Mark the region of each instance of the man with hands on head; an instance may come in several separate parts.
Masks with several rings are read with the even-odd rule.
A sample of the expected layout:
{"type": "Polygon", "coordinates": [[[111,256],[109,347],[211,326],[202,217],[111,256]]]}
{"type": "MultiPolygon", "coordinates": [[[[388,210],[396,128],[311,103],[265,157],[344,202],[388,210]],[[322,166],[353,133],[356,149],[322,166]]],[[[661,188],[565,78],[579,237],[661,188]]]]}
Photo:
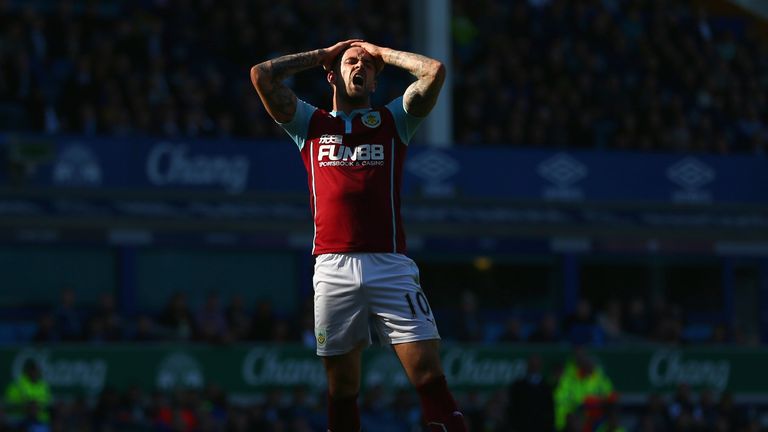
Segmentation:
{"type": "Polygon", "coordinates": [[[312,249],[315,260],[313,281],[315,332],[318,355],[322,358],[328,381],[328,432],[359,432],[360,426],[357,399],[361,383],[361,352],[371,341],[369,319],[382,342],[391,345],[420,397],[423,419],[430,431],[449,432],[466,431],[464,420],[447,385],[439,355],[439,334],[428,302],[419,282],[418,267],[406,254],[406,240],[400,213],[400,192],[404,162],[408,144],[422,120],[434,107],[445,78],[445,67],[441,62],[418,54],[381,47],[359,39],[350,39],[326,48],[283,56],[256,65],[251,68],[251,80],[268,113],[284,129],[297,145],[306,168],[314,230],[312,249]],[[288,76],[318,66],[323,67],[332,92],[332,111],[317,108],[299,99],[283,82],[288,76]],[[385,65],[403,68],[415,77],[402,96],[379,108],[372,108],[370,98],[376,87],[377,77],[385,65]]]}

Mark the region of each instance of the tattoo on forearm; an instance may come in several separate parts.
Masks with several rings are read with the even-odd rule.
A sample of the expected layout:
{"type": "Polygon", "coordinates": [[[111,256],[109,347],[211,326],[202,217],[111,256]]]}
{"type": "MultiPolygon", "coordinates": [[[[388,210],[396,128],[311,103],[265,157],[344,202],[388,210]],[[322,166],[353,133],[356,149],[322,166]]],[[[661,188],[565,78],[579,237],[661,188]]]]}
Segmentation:
{"type": "Polygon", "coordinates": [[[294,114],[296,102],[296,97],[292,90],[285,85],[282,81],[288,76],[319,65],[324,50],[315,50],[307,52],[283,56],[257,65],[260,71],[269,78],[262,88],[262,95],[265,100],[268,101],[269,109],[285,117],[290,117],[294,114]]]}
{"type": "Polygon", "coordinates": [[[296,96],[288,87],[281,83],[277,83],[264,91],[264,97],[269,103],[269,108],[280,115],[287,117],[292,117],[295,110],[296,100],[296,96]]]}
{"type": "Polygon", "coordinates": [[[432,63],[432,59],[426,57],[418,54],[402,51],[390,50],[384,59],[385,63],[405,69],[418,78],[426,76],[427,66],[432,63]]]}
{"type": "Polygon", "coordinates": [[[271,70],[273,79],[282,81],[287,75],[291,75],[310,68],[319,65],[321,56],[322,50],[316,50],[307,52],[283,56],[267,62],[271,70]]]}
{"type": "Polygon", "coordinates": [[[404,103],[411,113],[419,116],[426,115],[435,103],[439,95],[440,87],[438,86],[430,86],[421,80],[417,80],[407,88],[403,96],[404,103]]]}
{"type": "Polygon", "coordinates": [[[389,64],[405,69],[417,78],[406,90],[403,97],[405,105],[412,114],[420,116],[427,115],[436,102],[443,82],[443,75],[438,76],[434,74],[435,68],[435,61],[427,57],[413,53],[393,50],[387,52],[384,61],[389,64]]]}

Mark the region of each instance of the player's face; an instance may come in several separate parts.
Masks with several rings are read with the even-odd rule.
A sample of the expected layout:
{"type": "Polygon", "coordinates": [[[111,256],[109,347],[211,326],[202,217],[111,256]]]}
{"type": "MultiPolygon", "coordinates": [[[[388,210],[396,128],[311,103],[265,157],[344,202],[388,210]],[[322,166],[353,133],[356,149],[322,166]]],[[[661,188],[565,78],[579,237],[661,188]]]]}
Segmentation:
{"type": "Polygon", "coordinates": [[[343,55],[340,66],[340,81],[336,84],[344,87],[348,96],[352,98],[366,97],[375,90],[375,78],[376,74],[374,58],[366,51],[362,48],[354,47],[347,50],[343,55]]]}

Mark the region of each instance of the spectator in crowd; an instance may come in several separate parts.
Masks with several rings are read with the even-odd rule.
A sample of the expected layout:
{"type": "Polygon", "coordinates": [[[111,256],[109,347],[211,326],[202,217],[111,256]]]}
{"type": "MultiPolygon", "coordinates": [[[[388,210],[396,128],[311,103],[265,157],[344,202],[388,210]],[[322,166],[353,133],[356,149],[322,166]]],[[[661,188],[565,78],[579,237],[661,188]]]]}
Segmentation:
{"type": "Polygon", "coordinates": [[[718,417],[717,402],[714,394],[711,389],[705,388],[700,391],[698,403],[696,408],[694,411],[694,418],[697,429],[704,430],[712,425],[716,425],[718,422],[718,417]]]}
{"type": "Polygon", "coordinates": [[[88,341],[94,344],[98,344],[106,342],[108,337],[106,333],[106,326],[103,320],[93,317],[88,320],[87,337],[88,341]]]}
{"type": "Polygon", "coordinates": [[[159,324],[163,327],[167,334],[169,339],[180,340],[191,340],[195,330],[193,316],[187,305],[187,297],[183,292],[178,291],[173,294],[159,318],[159,324]]]}
{"type": "Polygon", "coordinates": [[[668,406],[668,413],[671,422],[675,430],[691,430],[695,428],[695,421],[694,412],[697,408],[689,385],[681,382],[677,387],[672,403],[668,406]]]}
{"type": "Polygon", "coordinates": [[[595,432],[628,432],[628,429],[621,424],[620,411],[618,404],[613,404],[606,407],[606,412],[602,420],[594,429],[595,432]]]}
{"type": "Polygon", "coordinates": [[[140,314],[137,318],[135,328],[132,336],[132,340],[138,342],[149,342],[161,340],[164,336],[158,328],[157,325],[152,317],[146,314],[140,314]]]}
{"type": "Polygon", "coordinates": [[[545,313],[540,319],[535,329],[529,337],[527,342],[534,343],[555,343],[560,341],[560,334],[559,325],[557,317],[554,313],[545,313]]]}
{"type": "Polygon", "coordinates": [[[256,416],[258,412],[257,408],[252,408],[252,412],[250,416],[246,409],[242,408],[231,408],[225,428],[227,431],[240,432],[247,432],[253,430],[267,430],[266,426],[263,424],[263,420],[256,416]]]}
{"type": "Polygon", "coordinates": [[[684,431],[690,430],[694,431],[717,430],[751,430],[753,421],[745,407],[734,408],[729,392],[722,392],[720,403],[717,403],[712,390],[704,388],[700,391],[698,399],[694,396],[693,391],[687,383],[682,383],[677,386],[673,399],[667,406],[667,415],[670,425],[670,429],[684,431]]]}
{"type": "Polygon", "coordinates": [[[5,393],[5,404],[7,408],[8,421],[12,426],[17,427],[21,430],[40,431],[50,431],[50,409],[52,401],[52,395],[48,384],[44,379],[40,365],[35,360],[28,358],[24,363],[20,374],[7,387],[5,393]]]}
{"type": "Polygon", "coordinates": [[[665,407],[664,401],[661,395],[657,393],[651,393],[648,397],[644,408],[640,416],[639,426],[639,430],[643,432],[670,430],[670,419],[665,407]]]}
{"type": "Polygon", "coordinates": [[[232,296],[230,303],[226,309],[226,317],[227,325],[234,340],[239,341],[247,340],[249,338],[251,329],[251,318],[245,306],[245,300],[243,296],[239,294],[236,294],[232,296]]]}
{"type": "Polygon", "coordinates": [[[578,418],[577,424],[581,424],[586,432],[603,420],[607,407],[615,403],[618,395],[614,392],[612,382],[602,369],[589,354],[584,347],[575,347],[573,358],[566,363],[560,376],[554,392],[555,410],[555,425],[558,430],[562,430],[569,421],[569,416],[578,418]]]}
{"type": "Polygon", "coordinates": [[[493,432],[505,432],[510,430],[507,420],[507,409],[508,403],[506,390],[501,389],[491,393],[485,403],[482,416],[482,430],[493,432]]]}
{"type": "Polygon", "coordinates": [[[308,348],[315,349],[317,343],[315,334],[314,329],[314,317],[311,310],[303,313],[302,319],[302,324],[299,337],[301,341],[302,345],[308,348]]]}
{"type": "Polygon", "coordinates": [[[487,405],[485,400],[485,396],[479,391],[471,391],[466,394],[462,405],[464,408],[465,417],[470,431],[481,430],[485,430],[486,426],[485,422],[486,418],[487,405]]]}
{"type": "Polygon", "coordinates": [[[290,343],[295,342],[298,340],[294,332],[293,326],[291,324],[287,319],[281,319],[276,320],[272,328],[272,333],[271,337],[270,342],[279,344],[284,343],[290,343]]]}
{"type": "Polygon", "coordinates": [[[124,320],[117,309],[113,293],[102,293],[99,298],[99,305],[90,318],[89,323],[89,332],[88,339],[92,341],[104,341],[113,342],[123,340],[124,336],[124,320]]]}
{"type": "Polygon", "coordinates": [[[144,392],[140,387],[133,385],[128,388],[123,394],[119,395],[120,399],[119,407],[116,414],[118,425],[117,429],[138,429],[150,419],[150,415],[144,392]]]}
{"type": "Polygon", "coordinates": [[[733,338],[732,339],[731,333],[727,325],[723,323],[717,323],[712,326],[712,333],[709,342],[713,344],[725,344],[731,342],[733,338]]]}
{"type": "Polygon", "coordinates": [[[682,341],[682,335],[684,324],[683,310],[675,304],[670,304],[662,300],[654,306],[653,317],[654,326],[653,339],[659,342],[671,345],[679,345],[682,341]]]}
{"type": "MultiPolygon", "coordinates": [[[[84,395],[78,395],[73,398],[57,398],[51,411],[56,414],[52,416],[51,425],[51,430],[56,431],[76,431],[89,430],[92,428],[91,419],[92,410],[84,395]]],[[[0,426],[4,423],[0,420],[0,426]]]]}
{"type": "Polygon", "coordinates": [[[464,342],[484,342],[484,323],[479,309],[477,296],[473,291],[467,290],[462,293],[459,315],[456,320],[456,328],[455,332],[457,340],[464,342]]]}
{"type": "Polygon", "coordinates": [[[251,332],[251,340],[262,341],[270,340],[275,335],[275,326],[276,318],[273,312],[272,303],[268,300],[262,299],[257,302],[254,314],[252,319],[251,332]]]}
{"type": "Polygon", "coordinates": [[[282,390],[278,388],[274,388],[267,391],[265,401],[262,407],[264,412],[263,416],[267,423],[273,428],[284,428],[288,413],[287,410],[287,404],[282,390]]]}
{"type": "Polygon", "coordinates": [[[580,298],[575,307],[575,310],[566,318],[565,325],[565,329],[568,339],[572,344],[579,345],[598,343],[602,343],[602,336],[597,326],[594,312],[590,301],[585,298],[580,298]]]}
{"type": "Polygon", "coordinates": [[[62,340],[67,341],[82,341],[84,336],[83,322],[81,313],[76,306],[76,294],[72,288],[64,288],[61,292],[60,297],[60,301],[54,312],[55,327],[62,340]]]}
{"type": "Polygon", "coordinates": [[[200,423],[200,414],[198,393],[192,390],[177,390],[170,401],[159,406],[155,413],[154,423],[165,430],[170,430],[182,432],[194,432],[200,423]]]}
{"type": "Polygon", "coordinates": [[[746,407],[742,405],[740,406],[734,402],[733,393],[726,391],[721,393],[717,409],[720,420],[718,421],[718,425],[724,423],[726,426],[725,430],[731,429],[732,430],[750,430],[748,428],[754,419],[751,419],[746,407]]]}
{"type": "Polygon", "coordinates": [[[551,432],[555,430],[554,413],[553,387],[544,375],[541,357],[535,354],[528,357],[525,375],[514,382],[509,390],[508,417],[511,432],[526,432],[530,431],[551,432]]]}
{"type": "Polygon", "coordinates": [[[314,427],[314,429],[322,429],[323,419],[325,415],[317,405],[317,399],[307,387],[303,386],[298,386],[293,389],[291,402],[286,411],[287,418],[292,419],[303,420],[305,424],[301,427],[314,427]]]}
{"type": "Polygon", "coordinates": [[[402,389],[396,390],[392,399],[392,410],[395,417],[402,420],[407,424],[408,424],[411,430],[418,430],[421,424],[421,412],[418,401],[414,393],[409,390],[410,389],[402,389]]]}
{"type": "Polygon", "coordinates": [[[204,303],[197,313],[196,318],[197,339],[200,340],[213,343],[220,343],[230,341],[229,331],[226,318],[220,304],[220,298],[218,293],[212,292],[207,295],[204,303]]]}
{"type": "Polygon", "coordinates": [[[36,343],[50,343],[59,341],[59,337],[55,328],[55,319],[53,313],[44,313],[38,318],[35,332],[32,340],[36,343]]]}
{"type": "Polygon", "coordinates": [[[622,326],[627,334],[640,338],[648,338],[650,326],[647,308],[644,299],[638,296],[630,298],[627,308],[627,312],[623,316],[623,322],[622,326]]]}
{"type": "Polygon", "coordinates": [[[611,343],[620,342],[624,340],[622,303],[617,299],[610,299],[605,305],[597,314],[597,324],[606,342],[611,343]]]}
{"type": "Polygon", "coordinates": [[[515,342],[522,342],[524,338],[523,339],[522,332],[522,325],[519,319],[515,317],[511,317],[506,320],[504,326],[504,330],[498,338],[499,342],[506,342],[510,343],[515,342]]]}
{"type": "Polygon", "coordinates": [[[387,391],[379,384],[375,384],[365,391],[361,401],[360,412],[362,430],[369,431],[378,431],[382,432],[400,430],[407,430],[409,426],[404,419],[396,418],[393,411],[389,407],[390,403],[387,399],[387,391]]]}
{"type": "Polygon", "coordinates": [[[119,391],[112,387],[105,387],[99,394],[93,410],[92,421],[92,427],[96,430],[110,430],[117,427],[118,415],[120,408],[121,400],[119,391]]]}

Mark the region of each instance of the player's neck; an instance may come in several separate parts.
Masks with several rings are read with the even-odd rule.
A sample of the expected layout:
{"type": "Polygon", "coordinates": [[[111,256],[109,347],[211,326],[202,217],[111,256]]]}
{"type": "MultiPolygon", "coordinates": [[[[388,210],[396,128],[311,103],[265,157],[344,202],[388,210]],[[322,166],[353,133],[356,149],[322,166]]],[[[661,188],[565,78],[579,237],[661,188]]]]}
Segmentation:
{"type": "Polygon", "coordinates": [[[333,110],[339,112],[343,112],[346,114],[350,114],[352,111],[360,109],[367,109],[371,107],[369,97],[359,98],[348,98],[336,96],[333,99],[333,110]]]}

